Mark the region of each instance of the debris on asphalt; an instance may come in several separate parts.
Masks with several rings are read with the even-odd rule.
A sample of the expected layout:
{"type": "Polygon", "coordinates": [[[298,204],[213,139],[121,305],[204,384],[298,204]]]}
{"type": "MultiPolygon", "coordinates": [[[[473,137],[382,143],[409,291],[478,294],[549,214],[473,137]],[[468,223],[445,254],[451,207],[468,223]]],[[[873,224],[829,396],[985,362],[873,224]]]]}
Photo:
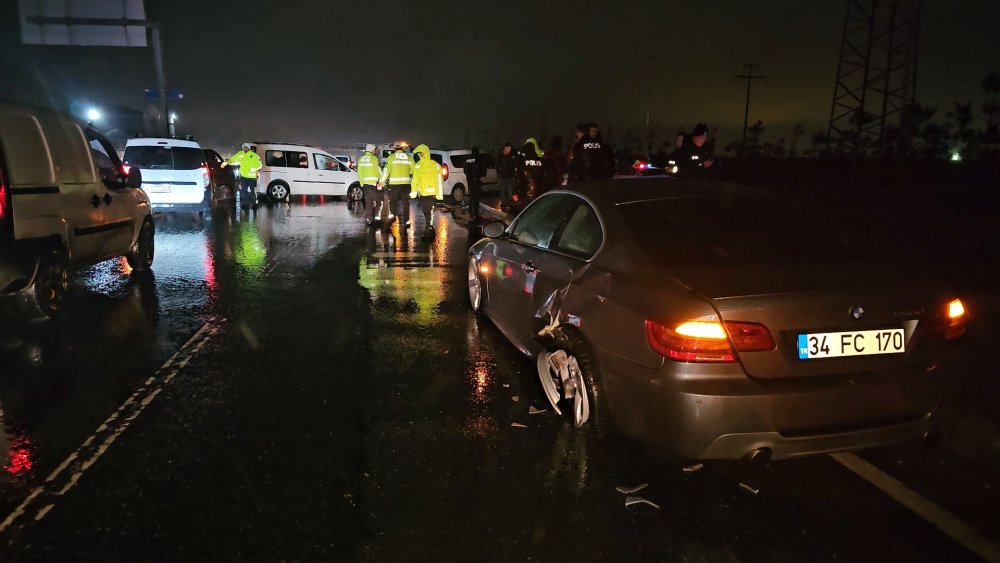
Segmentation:
{"type": "Polygon", "coordinates": [[[502,386],[504,388],[509,388],[510,386],[511,385],[507,383],[503,383],[502,386]]]}
{"type": "Polygon", "coordinates": [[[693,473],[701,470],[705,466],[701,463],[696,463],[698,464],[691,465],[683,468],[683,472],[688,473],[693,473]]]}
{"type": "Polygon", "coordinates": [[[529,409],[528,414],[531,415],[536,415],[541,414],[547,412],[547,409],[539,409],[533,406],[530,406],[529,409]]]}
{"type": "Polygon", "coordinates": [[[518,396],[520,395],[515,395],[511,397],[514,402],[519,402],[520,397],[518,396]]]}
{"type": "Polygon", "coordinates": [[[517,428],[529,428],[525,425],[520,423],[514,422],[511,425],[512,427],[517,428]]]}
{"type": "Polygon", "coordinates": [[[746,491],[750,494],[756,497],[759,493],[759,489],[757,489],[745,483],[740,482],[740,488],[741,488],[746,491]]]}
{"type": "Polygon", "coordinates": [[[660,506],[653,502],[643,497],[633,496],[627,496],[625,500],[625,506],[628,507],[643,504],[648,505],[658,510],[660,509],[660,506]]]}
{"type": "Polygon", "coordinates": [[[629,495],[640,491],[644,489],[648,486],[648,483],[641,483],[632,487],[624,486],[619,486],[615,488],[619,493],[629,495]]]}

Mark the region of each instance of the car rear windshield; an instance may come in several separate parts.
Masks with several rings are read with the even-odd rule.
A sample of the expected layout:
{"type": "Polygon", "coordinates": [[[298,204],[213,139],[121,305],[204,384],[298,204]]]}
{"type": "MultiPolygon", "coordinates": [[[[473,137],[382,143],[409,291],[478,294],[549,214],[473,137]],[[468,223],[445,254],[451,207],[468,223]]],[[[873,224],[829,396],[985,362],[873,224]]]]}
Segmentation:
{"type": "Polygon", "coordinates": [[[452,167],[460,169],[463,168],[467,160],[471,155],[467,154],[459,154],[457,155],[451,155],[450,159],[452,167]]]}
{"type": "Polygon", "coordinates": [[[125,163],[142,169],[161,170],[195,170],[205,165],[205,158],[201,149],[190,147],[146,146],[131,146],[126,148],[124,155],[125,163]]]}
{"type": "Polygon", "coordinates": [[[863,248],[833,226],[829,216],[823,217],[806,202],[783,201],[774,197],[754,195],[721,198],[701,197],[654,200],[623,204],[619,207],[643,251],[653,263],[668,267],[741,266],[837,261],[862,258],[863,248]]]}

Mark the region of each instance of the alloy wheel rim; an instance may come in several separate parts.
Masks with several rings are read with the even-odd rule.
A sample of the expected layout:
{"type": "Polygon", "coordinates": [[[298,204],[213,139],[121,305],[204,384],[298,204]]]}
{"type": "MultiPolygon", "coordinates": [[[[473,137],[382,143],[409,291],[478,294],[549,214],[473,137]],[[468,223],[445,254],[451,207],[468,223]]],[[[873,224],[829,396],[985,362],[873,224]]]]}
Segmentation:
{"type": "Polygon", "coordinates": [[[481,288],[481,283],[479,279],[477,268],[475,262],[470,260],[469,265],[469,294],[473,309],[478,310],[480,306],[482,293],[481,288]]]}
{"type": "Polygon", "coordinates": [[[573,409],[574,425],[578,428],[583,426],[589,420],[590,410],[588,390],[578,363],[574,356],[569,356],[568,360],[570,376],[569,383],[574,386],[573,409]]]}

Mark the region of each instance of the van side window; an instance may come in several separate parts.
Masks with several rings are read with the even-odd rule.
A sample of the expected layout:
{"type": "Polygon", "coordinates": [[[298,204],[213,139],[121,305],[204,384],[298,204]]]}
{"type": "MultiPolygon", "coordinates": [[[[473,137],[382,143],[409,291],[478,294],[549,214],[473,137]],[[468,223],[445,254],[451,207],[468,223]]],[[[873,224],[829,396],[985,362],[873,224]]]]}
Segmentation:
{"type": "Polygon", "coordinates": [[[286,160],[285,153],[282,151],[269,150],[265,152],[265,165],[269,167],[286,167],[286,160]]]}
{"type": "Polygon", "coordinates": [[[316,153],[313,154],[316,170],[337,171],[342,171],[341,164],[334,158],[327,155],[316,153]]]}
{"type": "Polygon", "coordinates": [[[287,166],[290,168],[309,168],[309,162],[307,153],[303,152],[287,152],[287,166]]]}
{"type": "Polygon", "coordinates": [[[114,189],[120,187],[119,178],[121,171],[121,166],[115,152],[108,141],[104,139],[94,130],[88,129],[86,135],[95,165],[105,186],[110,189],[114,189]]]}

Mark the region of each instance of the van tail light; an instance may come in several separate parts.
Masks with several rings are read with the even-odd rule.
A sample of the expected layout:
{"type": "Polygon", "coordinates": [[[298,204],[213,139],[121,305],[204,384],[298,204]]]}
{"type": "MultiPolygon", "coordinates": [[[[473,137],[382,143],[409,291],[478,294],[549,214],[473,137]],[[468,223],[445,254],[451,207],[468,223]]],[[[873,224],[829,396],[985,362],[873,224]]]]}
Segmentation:
{"type": "Polygon", "coordinates": [[[447,164],[442,164],[442,174],[443,180],[447,180],[450,174],[449,168],[447,164]]]}
{"type": "Polygon", "coordinates": [[[204,165],[199,168],[203,176],[203,180],[205,183],[205,187],[208,187],[210,184],[210,173],[209,169],[207,165],[204,165]]]}
{"type": "Polygon", "coordinates": [[[125,176],[129,175],[131,171],[131,166],[127,164],[122,164],[122,171],[125,176]]]}
{"type": "Polygon", "coordinates": [[[688,321],[673,325],[668,325],[648,319],[645,324],[648,343],[655,352],[669,359],[680,362],[715,363],[729,363],[737,361],[735,352],[752,352],[773,350],[776,343],[766,326],[755,323],[731,321],[724,322],[688,321]]]}

